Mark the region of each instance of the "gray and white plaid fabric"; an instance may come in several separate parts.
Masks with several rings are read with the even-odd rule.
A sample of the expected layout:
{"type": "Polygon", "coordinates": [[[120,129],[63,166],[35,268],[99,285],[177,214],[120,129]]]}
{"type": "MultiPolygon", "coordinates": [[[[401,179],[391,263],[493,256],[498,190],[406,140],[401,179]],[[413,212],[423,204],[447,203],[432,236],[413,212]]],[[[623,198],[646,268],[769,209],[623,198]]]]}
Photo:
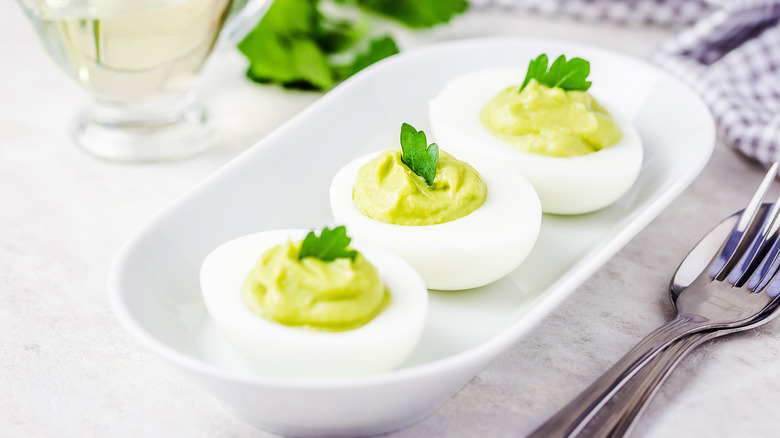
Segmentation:
{"type": "Polygon", "coordinates": [[[506,11],[517,12],[537,13],[547,15],[563,16],[588,21],[600,21],[605,20],[628,25],[645,25],[678,26],[690,24],[696,21],[713,8],[707,2],[699,0],[470,0],[472,8],[499,8],[506,11]]]}
{"type": "Polygon", "coordinates": [[[654,62],[684,80],[698,92],[709,106],[716,120],[719,135],[742,153],[767,165],[780,159],[780,0],[712,0],[708,2],[678,0],[472,0],[472,8],[494,8],[522,12],[563,15],[582,20],[607,20],[629,25],[640,24],[669,26],[683,28],[678,35],[661,46],[652,58],[654,62]]]}

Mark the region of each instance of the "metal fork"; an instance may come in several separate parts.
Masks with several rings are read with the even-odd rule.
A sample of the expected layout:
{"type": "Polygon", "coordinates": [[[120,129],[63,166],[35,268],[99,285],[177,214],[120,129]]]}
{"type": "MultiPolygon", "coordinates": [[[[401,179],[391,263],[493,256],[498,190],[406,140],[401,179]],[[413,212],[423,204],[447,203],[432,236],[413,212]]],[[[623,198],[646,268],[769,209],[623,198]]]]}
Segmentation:
{"type": "MultiPolygon", "coordinates": [[[[703,343],[718,337],[759,327],[780,315],[780,306],[777,300],[765,314],[752,323],[740,328],[716,330],[705,332],[696,333],[673,344],[661,353],[664,357],[647,365],[620,390],[620,398],[614,399],[615,409],[603,413],[607,419],[586,426],[585,430],[589,436],[598,437],[623,437],[630,434],[638,419],[642,414],[660,386],[688,353],[703,343]]],[[[597,413],[595,418],[599,418],[602,413],[597,413]]]]}
{"type": "MultiPolygon", "coordinates": [[[[729,237],[723,244],[717,258],[694,279],[690,286],[681,291],[676,303],[678,313],[675,318],[657,329],[644,339],[583,392],[554,416],[531,433],[530,437],[563,437],[578,436],[595,414],[624,383],[661,350],[679,339],[691,334],[719,329],[731,329],[749,324],[771,306],[775,297],[766,290],[777,270],[778,251],[776,244],[780,222],[778,218],[779,208],[773,208],[771,214],[761,220],[756,220],[758,210],[779,167],[775,165],[762,183],[729,237]]],[[[586,431],[582,436],[589,436],[586,431]]]]}
{"type": "MultiPolygon", "coordinates": [[[[688,353],[705,342],[726,335],[759,327],[780,315],[780,300],[776,299],[761,315],[746,325],[729,329],[713,330],[693,334],[672,344],[664,350],[643,368],[620,389],[607,405],[602,408],[587,425],[584,430],[588,436],[607,437],[622,437],[630,433],[636,420],[641,414],[660,386],[688,353]]],[[[780,285],[777,277],[778,271],[777,255],[771,255],[771,253],[780,251],[780,238],[776,238],[771,249],[770,256],[766,257],[762,268],[752,276],[765,275],[769,272],[774,272],[774,282],[767,286],[769,295],[776,296],[780,291],[780,285]]],[[[670,287],[670,292],[673,297],[686,281],[675,276],[670,287]]],[[[735,222],[740,213],[725,220],[710,232],[708,236],[716,234],[730,222],[735,222]]],[[[772,212],[780,205],[780,202],[773,204],[764,204],[760,213],[771,218],[772,212]]],[[[705,243],[703,239],[699,246],[705,243]]]]}

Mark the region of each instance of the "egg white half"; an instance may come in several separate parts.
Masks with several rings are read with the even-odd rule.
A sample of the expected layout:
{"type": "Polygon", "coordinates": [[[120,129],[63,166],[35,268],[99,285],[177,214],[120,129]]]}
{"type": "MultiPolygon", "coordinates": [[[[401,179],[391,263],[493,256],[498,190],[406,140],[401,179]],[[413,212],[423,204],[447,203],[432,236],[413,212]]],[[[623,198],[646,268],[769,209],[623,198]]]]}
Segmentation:
{"type": "Polygon", "coordinates": [[[244,303],[242,297],[242,285],[261,254],[270,248],[289,240],[298,241],[305,237],[307,230],[276,230],[247,235],[224,243],[209,254],[202,264],[200,278],[205,305],[212,319],[228,341],[259,371],[277,376],[301,378],[344,378],[388,371],[398,367],[410,354],[418,342],[423,330],[427,313],[428,293],[421,278],[409,264],[387,251],[354,238],[350,245],[374,265],[391,293],[391,303],[368,324],[352,330],[340,332],[316,331],[292,327],[268,320],[252,312],[244,303]]]}
{"type": "Polygon", "coordinates": [[[467,289],[482,286],[497,280],[517,268],[531,251],[537,238],[541,223],[541,208],[538,197],[529,183],[519,174],[483,158],[467,153],[454,154],[455,157],[472,165],[481,175],[487,186],[487,197],[483,205],[467,216],[442,224],[418,226],[388,224],[365,216],[355,206],[351,195],[359,169],[381,152],[375,152],[361,157],[344,166],[332,180],[330,191],[331,208],[336,222],[345,224],[352,235],[387,249],[402,257],[418,271],[428,288],[443,290],[467,289]]]}
{"type": "Polygon", "coordinates": [[[438,96],[429,102],[429,115],[433,136],[439,145],[452,153],[469,152],[488,157],[514,169],[528,179],[536,190],[545,213],[564,214],[579,214],[598,210],[614,202],[628,191],[637,178],[641,167],[643,155],[641,140],[634,126],[611,105],[597,98],[598,102],[607,109],[622,133],[622,139],[614,145],[596,152],[582,156],[560,158],[520,151],[493,135],[481,122],[480,113],[485,104],[507,87],[520,84],[526,73],[525,68],[502,68],[474,72],[460,76],[446,84],[438,96]]]}

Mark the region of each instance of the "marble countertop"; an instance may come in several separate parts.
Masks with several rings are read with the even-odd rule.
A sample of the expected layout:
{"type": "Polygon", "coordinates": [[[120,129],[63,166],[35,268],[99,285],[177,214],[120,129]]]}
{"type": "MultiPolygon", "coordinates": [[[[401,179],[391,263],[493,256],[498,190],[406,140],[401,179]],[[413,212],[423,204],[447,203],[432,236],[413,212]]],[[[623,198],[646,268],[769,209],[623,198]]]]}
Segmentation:
{"type": "MultiPolygon", "coordinates": [[[[155,212],[320,97],[315,93],[286,91],[276,87],[251,84],[244,77],[245,62],[233,49],[215,53],[205,70],[199,87],[219,130],[216,147],[197,157],[182,162],[138,166],[116,165],[94,159],[74,147],[68,135],[69,119],[83,101],[80,91],[48,57],[16,2],[1,2],[0,13],[0,277],[0,435],[7,437],[172,436],[273,436],[246,425],[225,412],[218,402],[131,339],[122,329],[109,308],[106,288],[109,265],[125,237],[155,212]]],[[[529,432],[575,396],[638,341],[672,315],[665,290],[678,263],[706,229],[744,205],[763,175],[763,169],[720,143],[702,174],[680,197],[531,332],[488,367],[432,415],[390,437],[425,437],[518,436],[529,432]]],[[[776,406],[780,403],[780,323],[773,322],[759,329],[706,344],[689,356],[661,390],[636,429],[636,436],[777,436],[776,406]]],[[[635,28],[473,12],[433,31],[398,34],[402,47],[409,48],[460,38],[495,35],[550,37],[587,42],[645,58],[671,31],[660,29],[635,28]]]]}

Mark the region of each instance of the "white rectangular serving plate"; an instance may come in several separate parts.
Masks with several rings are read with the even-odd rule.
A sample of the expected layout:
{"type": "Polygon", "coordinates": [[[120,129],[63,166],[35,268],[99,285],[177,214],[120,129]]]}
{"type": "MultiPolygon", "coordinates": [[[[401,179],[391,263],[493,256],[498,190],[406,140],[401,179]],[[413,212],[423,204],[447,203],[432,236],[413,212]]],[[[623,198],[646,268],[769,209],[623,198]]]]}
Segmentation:
{"type": "Polygon", "coordinates": [[[113,307],[122,324],[147,347],[160,354],[222,400],[228,410],[255,426],[281,433],[301,436],[374,434],[400,428],[426,416],[469,381],[479,371],[550,312],[684,190],[706,164],[714,146],[714,125],[708,110],[690,88],[646,62],[608,50],[569,42],[531,39],[480,39],[459,41],[406,52],[372,66],[329,93],[156,215],[126,242],[113,263],[109,287],[113,307]],[[634,123],[644,144],[644,162],[636,185],[618,202],[596,213],[577,216],[544,216],[539,238],[528,259],[510,275],[488,286],[466,291],[431,292],[427,325],[419,346],[401,368],[390,373],[344,380],[324,381],[282,379],[252,372],[215,329],[203,305],[198,282],[200,263],[211,250],[227,240],[258,231],[286,228],[318,228],[332,222],[327,192],[331,179],[341,166],[367,152],[397,147],[399,127],[403,121],[427,131],[427,104],[448,80],[466,72],[493,67],[522,66],[540,53],[583,57],[591,62],[592,91],[611,103],[634,123]]]}

